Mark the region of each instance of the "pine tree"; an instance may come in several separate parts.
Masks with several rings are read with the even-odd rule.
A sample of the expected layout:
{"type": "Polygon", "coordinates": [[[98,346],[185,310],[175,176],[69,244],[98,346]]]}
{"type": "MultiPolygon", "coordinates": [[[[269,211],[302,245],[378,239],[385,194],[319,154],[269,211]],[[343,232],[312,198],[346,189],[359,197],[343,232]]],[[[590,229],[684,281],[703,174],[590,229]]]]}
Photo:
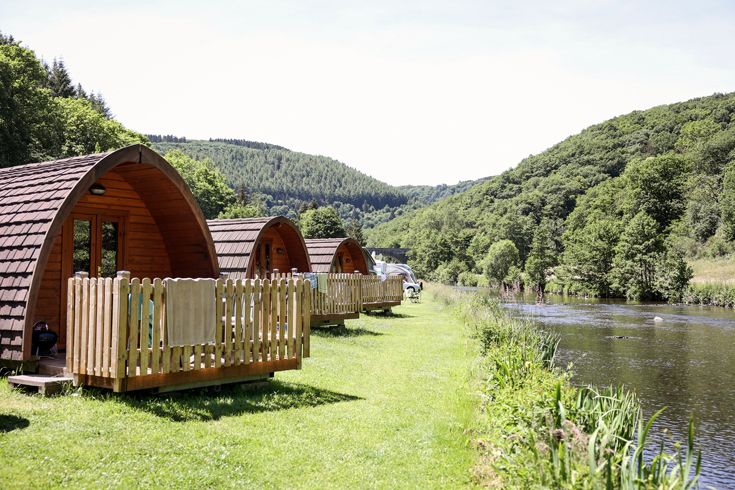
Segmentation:
{"type": "Polygon", "coordinates": [[[88,97],[87,93],[85,91],[80,83],[78,83],[75,89],[75,96],[76,98],[87,99],[88,97]]]}
{"type": "Polygon", "coordinates": [[[366,246],[366,241],[360,221],[354,218],[353,218],[348,225],[345,230],[348,236],[354,239],[362,246],[366,246]]]}
{"type": "Polygon", "coordinates": [[[48,74],[48,87],[54,96],[59,97],[70,98],[76,96],[76,91],[74,87],[70,76],[64,64],[63,60],[54,59],[48,74]]]}
{"type": "Polygon", "coordinates": [[[88,98],[92,105],[94,109],[108,119],[112,119],[112,114],[103,97],[100,93],[91,92],[88,98]]]}
{"type": "Polygon", "coordinates": [[[18,46],[19,42],[15,40],[13,36],[11,35],[7,35],[3,34],[0,30],[0,45],[13,45],[18,46]]]}

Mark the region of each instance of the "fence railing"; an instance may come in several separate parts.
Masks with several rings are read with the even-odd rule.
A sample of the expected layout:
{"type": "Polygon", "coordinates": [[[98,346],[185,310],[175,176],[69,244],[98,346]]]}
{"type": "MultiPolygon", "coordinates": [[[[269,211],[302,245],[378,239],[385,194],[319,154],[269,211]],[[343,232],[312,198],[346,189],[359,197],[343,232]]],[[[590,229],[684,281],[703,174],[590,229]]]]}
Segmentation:
{"type": "Polygon", "coordinates": [[[401,303],[403,296],[403,281],[401,276],[387,276],[384,280],[377,276],[367,276],[362,276],[361,287],[361,299],[363,306],[380,305],[401,303]]]}
{"type": "MultiPolygon", "coordinates": [[[[138,377],[149,377],[148,381],[137,385],[143,387],[164,386],[171,374],[207,372],[206,379],[217,379],[217,368],[254,367],[229,371],[243,373],[262,373],[300,367],[302,357],[308,357],[310,352],[310,327],[311,289],[308,282],[299,278],[253,279],[238,280],[220,279],[214,281],[214,314],[203,320],[202,328],[214,330],[214,338],[207,341],[173,346],[169,340],[167,296],[172,293],[163,279],[129,279],[128,273],[119,273],[117,278],[91,278],[78,275],[69,279],[67,310],[67,371],[73,374],[91,377],[99,384],[112,386],[116,391],[127,389],[120,381],[138,377]]],[[[178,383],[187,377],[177,376],[178,383]]]]}
{"type": "Polygon", "coordinates": [[[313,316],[327,316],[356,314],[360,312],[362,304],[361,295],[361,274],[334,273],[332,274],[327,274],[325,279],[326,283],[322,289],[318,283],[316,288],[312,288],[312,295],[311,312],[313,316]]]}

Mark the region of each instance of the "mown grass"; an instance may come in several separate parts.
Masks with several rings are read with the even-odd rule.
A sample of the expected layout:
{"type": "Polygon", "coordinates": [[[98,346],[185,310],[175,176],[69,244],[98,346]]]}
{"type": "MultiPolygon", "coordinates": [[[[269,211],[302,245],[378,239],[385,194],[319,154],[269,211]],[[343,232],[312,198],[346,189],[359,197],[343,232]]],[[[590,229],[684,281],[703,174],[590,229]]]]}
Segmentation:
{"type": "Polygon", "coordinates": [[[476,349],[466,341],[462,323],[449,309],[425,296],[424,302],[395,308],[396,317],[368,316],[349,322],[346,329],[315,331],[312,338],[312,358],[305,360],[303,370],[276,374],[276,380],[260,388],[227,387],[162,395],[113,395],[99,390],[80,390],[64,396],[47,399],[11,391],[4,379],[0,382],[0,488],[95,487],[160,487],[193,488],[224,487],[299,488],[449,488],[473,485],[471,471],[476,457],[465,431],[473,416],[475,403],[468,385],[469,363],[476,349]]]}
{"type": "Polygon", "coordinates": [[[484,485],[499,488],[605,488],[637,489],[646,488],[685,489],[695,487],[699,476],[700,459],[694,448],[694,437],[691,422],[687,443],[674,454],[667,454],[662,447],[652,449],[652,459],[643,458],[650,441],[650,429],[658,414],[644,422],[639,402],[634,394],[622,388],[595,389],[591,387],[579,388],[571,385],[568,372],[553,366],[553,362],[559,338],[524,320],[510,317],[497,302],[479,294],[458,298],[455,292],[440,290],[446,295],[448,303],[458,303],[462,316],[475,333],[481,347],[481,357],[476,367],[477,391],[481,394],[482,402],[472,437],[482,457],[476,467],[477,480],[484,485]]]}

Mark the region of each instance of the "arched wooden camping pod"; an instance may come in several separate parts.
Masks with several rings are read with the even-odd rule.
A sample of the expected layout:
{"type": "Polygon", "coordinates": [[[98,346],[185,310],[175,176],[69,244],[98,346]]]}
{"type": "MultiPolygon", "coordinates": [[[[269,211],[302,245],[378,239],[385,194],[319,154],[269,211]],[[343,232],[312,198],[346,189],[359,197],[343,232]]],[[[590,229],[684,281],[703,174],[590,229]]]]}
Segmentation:
{"type": "Polygon", "coordinates": [[[324,273],[348,273],[359,272],[367,275],[370,271],[365,258],[362,248],[358,242],[352,238],[330,238],[328,239],[308,239],[305,241],[308,250],[313,272],[324,273]]]}
{"type": "Polygon", "coordinates": [[[281,273],[287,273],[295,268],[299,272],[310,272],[311,268],[308,252],[302,236],[297,226],[285,216],[233,219],[209,220],[208,224],[215,244],[221,271],[234,279],[247,278],[270,278],[273,271],[277,270],[281,273]]]}
{"type": "Polygon", "coordinates": [[[132,277],[218,277],[219,271],[214,246],[201,210],[180,175],[158,154],[143,145],[134,145],[116,151],[0,169],[0,359],[21,361],[31,358],[32,326],[39,321],[44,321],[60,335],[60,347],[64,346],[67,278],[78,272],[88,272],[90,276],[113,275],[118,270],[129,270],[132,277]]]}

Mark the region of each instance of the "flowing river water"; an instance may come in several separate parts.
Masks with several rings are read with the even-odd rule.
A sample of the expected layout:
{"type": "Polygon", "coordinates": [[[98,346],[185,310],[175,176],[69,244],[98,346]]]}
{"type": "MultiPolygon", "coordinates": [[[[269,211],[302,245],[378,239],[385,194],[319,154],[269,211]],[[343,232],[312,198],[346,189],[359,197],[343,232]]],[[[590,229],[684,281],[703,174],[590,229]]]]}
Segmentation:
{"type": "Polygon", "coordinates": [[[623,384],[631,388],[639,395],[646,418],[663,406],[667,407],[654,426],[660,434],[664,428],[685,445],[689,417],[694,417],[697,444],[702,450],[703,465],[701,487],[735,488],[735,312],[722,308],[553,297],[547,297],[544,304],[536,304],[535,297],[502,303],[511,311],[540,323],[544,328],[558,332],[562,336],[556,362],[561,367],[573,362],[573,382],[580,385],[589,384],[600,386],[623,384]]]}

